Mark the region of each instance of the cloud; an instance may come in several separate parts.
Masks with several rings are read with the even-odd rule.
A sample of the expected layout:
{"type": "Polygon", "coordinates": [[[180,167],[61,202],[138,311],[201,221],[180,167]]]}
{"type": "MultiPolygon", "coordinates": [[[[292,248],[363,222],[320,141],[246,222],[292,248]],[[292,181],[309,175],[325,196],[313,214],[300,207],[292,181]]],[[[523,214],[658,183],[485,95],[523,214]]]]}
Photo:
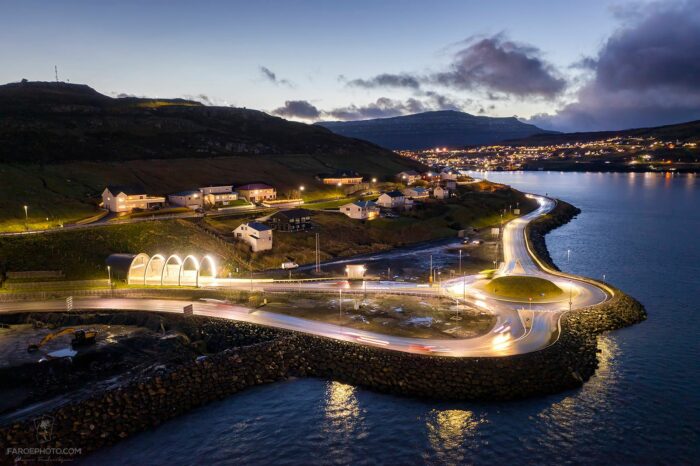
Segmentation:
{"type": "Polygon", "coordinates": [[[320,118],[321,112],[316,106],[305,100],[295,100],[293,101],[286,101],[284,105],[276,109],[271,112],[282,117],[314,120],[320,118]]]}
{"type": "Polygon", "coordinates": [[[540,50],[535,47],[507,40],[502,33],[491,37],[482,38],[472,37],[462,42],[463,47],[453,55],[452,61],[445,70],[419,74],[402,73],[396,74],[384,73],[365,79],[354,79],[347,82],[349,86],[368,88],[406,88],[415,90],[422,89],[427,85],[437,85],[457,90],[481,90],[490,94],[501,93],[517,97],[542,97],[551,99],[563,92],[567,84],[554,67],[542,58],[540,50]]]}
{"type": "Polygon", "coordinates": [[[276,85],[282,85],[290,87],[294,87],[290,80],[278,78],[277,74],[268,68],[264,66],[260,66],[259,69],[260,73],[262,74],[264,78],[276,85]]]}
{"type": "Polygon", "coordinates": [[[696,0],[678,2],[637,5],[635,14],[617,15],[627,21],[603,45],[593,61],[594,65],[592,76],[578,91],[574,102],[567,105],[554,114],[534,116],[530,122],[549,128],[564,130],[602,130],[661,125],[691,120],[700,118],[700,3],[696,0]]]}
{"type": "Polygon", "coordinates": [[[418,77],[413,76],[406,73],[400,74],[395,74],[383,73],[368,79],[354,79],[347,82],[348,86],[367,88],[377,88],[381,87],[386,88],[388,87],[418,89],[421,85],[418,77]]]}
{"type": "Polygon", "coordinates": [[[495,36],[480,39],[470,38],[465,42],[468,46],[458,51],[455,55],[449,70],[431,75],[430,79],[441,85],[458,89],[480,89],[499,92],[519,97],[530,97],[534,96],[553,98],[563,92],[567,83],[550,64],[542,58],[540,50],[535,47],[508,40],[501,34],[495,36]]]}
{"type": "Polygon", "coordinates": [[[381,97],[375,101],[362,105],[351,105],[322,110],[305,100],[295,101],[286,101],[284,106],[273,110],[272,113],[283,117],[310,120],[328,119],[341,120],[352,120],[390,117],[439,110],[458,110],[466,103],[472,101],[457,102],[451,97],[431,91],[421,92],[418,98],[413,97],[404,100],[381,97]]]}

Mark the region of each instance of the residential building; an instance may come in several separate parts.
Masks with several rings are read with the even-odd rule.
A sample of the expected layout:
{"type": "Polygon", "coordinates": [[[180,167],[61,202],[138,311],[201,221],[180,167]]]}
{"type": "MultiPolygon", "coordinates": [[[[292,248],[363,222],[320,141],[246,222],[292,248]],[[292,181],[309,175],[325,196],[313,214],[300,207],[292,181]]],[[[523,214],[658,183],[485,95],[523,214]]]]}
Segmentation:
{"type": "Polygon", "coordinates": [[[190,208],[190,209],[195,210],[203,208],[203,196],[199,190],[189,190],[168,195],[168,202],[172,205],[190,208]]]}
{"type": "Polygon", "coordinates": [[[403,194],[407,197],[413,199],[425,199],[429,197],[429,193],[428,189],[419,186],[415,187],[408,188],[403,190],[403,194]]]}
{"type": "Polygon", "coordinates": [[[347,170],[339,170],[334,173],[330,175],[320,175],[323,184],[334,185],[353,185],[362,183],[363,177],[355,171],[347,170]]]}
{"type": "Polygon", "coordinates": [[[346,204],[340,207],[340,212],[353,219],[368,220],[375,218],[379,215],[379,210],[374,201],[357,201],[355,202],[346,204]]]}
{"type": "Polygon", "coordinates": [[[401,182],[409,185],[421,179],[421,174],[415,171],[411,170],[409,171],[405,171],[401,172],[396,175],[396,179],[401,182]]]}
{"type": "Polygon", "coordinates": [[[458,173],[450,170],[446,171],[443,171],[440,175],[441,180],[446,181],[444,180],[449,180],[456,181],[458,178],[458,173]]]}
{"type": "Polygon", "coordinates": [[[405,204],[406,199],[404,194],[400,191],[389,191],[381,194],[378,199],[376,203],[378,205],[385,208],[403,208],[405,204]]]}
{"type": "Polygon", "coordinates": [[[280,231],[294,232],[295,231],[304,231],[309,229],[312,227],[311,218],[311,211],[304,209],[291,209],[277,212],[269,218],[268,223],[273,229],[280,231]]]}
{"type": "Polygon", "coordinates": [[[263,183],[252,183],[237,187],[238,195],[250,202],[261,202],[265,200],[272,200],[276,199],[277,194],[275,189],[273,187],[263,183]]]}
{"type": "Polygon", "coordinates": [[[204,206],[226,206],[233,201],[238,200],[238,193],[233,190],[233,185],[217,185],[215,186],[200,187],[199,190],[201,192],[203,199],[204,206]]]}
{"type": "Polygon", "coordinates": [[[445,199],[449,197],[449,191],[448,189],[441,186],[438,186],[433,189],[433,197],[437,199],[445,199]]]}
{"type": "Polygon", "coordinates": [[[457,182],[453,180],[446,180],[442,182],[442,185],[446,188],[450,190],[455,190],[457,187],[457,182]]]}
{"type": "Polygon", "coordinates": [[[121,213],[126,213],[138,209],[146,210],[157,206],[160,207],[165,203],[165,198],[158,196],[151,196],[145,193],[143,189],[117,186],[107,186],[102,194],[103,204],[105,208],[112,212],[121,213]]]}
{"type": "Polygon", "coordinates": [[[263,251],[272,249],[273,241],[273,230],[268,226],[259,222],[250,222],[239,225],[233,232],[235,239],[246,242],[251,248],[253,252],[263,251]]]}

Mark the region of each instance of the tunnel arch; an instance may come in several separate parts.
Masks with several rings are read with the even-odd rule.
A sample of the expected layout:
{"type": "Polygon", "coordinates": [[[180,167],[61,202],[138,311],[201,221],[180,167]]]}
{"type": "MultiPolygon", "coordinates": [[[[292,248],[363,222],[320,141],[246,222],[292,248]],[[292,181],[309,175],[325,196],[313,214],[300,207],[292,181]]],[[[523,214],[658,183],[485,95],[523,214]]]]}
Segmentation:
{"type": "Polygon", "coordinates": [[[179,281],[181,268],[183,263],[182,259],[176,254],[171,254],[167,259],[164,264],[161,274],[161,279],[160,284],[164,286],[167,285],[179,285],[179,281]]]}
{"type": "Polygon", "coordinates": [[[199,276],[199,284],[205,284],[210,283],[216,278],[217,274],[216,262],[214,260],[210,255],[205,255],[202,259],[200,263],[199,276]]]}
{"type": "Polygon", "coordinates": [[[146,268],[144,273],[143,284],[146,285],[150,284],[154,285],[158,285],[162,284],[162,274],[165,264],[166,258],[160,254],[156,254],[151,257],[147,263],[146,268]]]}
{"type": "Polygon", "coordinates": [[[139,253],[132,260],[127,273],[127,284],[138,283],[145,283],[145,277],[147,266],[150,261],[150,255],[143,253],[139,253]]]}
{"type": "Polygon", "coordinates": [[[178,283],[182,286],[199,286],[200,267],[200,263],[198,259],[193,255],[187,255],[183,260],[180,270],[178,283]],[[188,263],[193,265],[195,267],[192,269],[187,269],[188,263]]]}

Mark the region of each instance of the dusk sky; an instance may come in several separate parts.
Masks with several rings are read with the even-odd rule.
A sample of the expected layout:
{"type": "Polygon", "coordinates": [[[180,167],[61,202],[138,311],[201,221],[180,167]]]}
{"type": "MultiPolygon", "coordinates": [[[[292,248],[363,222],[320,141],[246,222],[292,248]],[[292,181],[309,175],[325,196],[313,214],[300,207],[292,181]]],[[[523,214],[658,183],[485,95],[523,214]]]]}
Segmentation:
{"type": "Polygon", "coordinates": [[[656,3],[600,0],[570,1],[350,1],[242,1],[123,1],[117,4],[91,1],[0,1],[0,81],[54,80],[54,65],[58,65],[59,79],[88,84],[104,94],[193,98],[209,104],[243,106],[303,121],[374,118],[443,109],[455,109],[486,116],[516,116],[546,128],[565,130],[619,129],[700,119],[700,0],[656,3]]]}

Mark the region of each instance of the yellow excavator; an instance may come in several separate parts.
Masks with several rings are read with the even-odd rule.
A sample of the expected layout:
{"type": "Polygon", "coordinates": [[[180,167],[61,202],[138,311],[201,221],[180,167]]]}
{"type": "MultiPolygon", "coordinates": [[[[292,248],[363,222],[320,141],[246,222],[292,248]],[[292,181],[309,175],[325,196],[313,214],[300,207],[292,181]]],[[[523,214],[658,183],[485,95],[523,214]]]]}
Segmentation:
{"type": "Polygon", "coordinates": [[[41,341],[37,344],[32,344],[28,345],[27,351],[32,352],[38,351],[43,345],[56,338],[68,334],[73,334],[73,338],[71,341],[71,347],[77,347],[90,345],[95,343],[97,334],[96,330],[86,330],[69,327],[60,330],[56,332],[50,333],[43,337],[41,341]]]}

